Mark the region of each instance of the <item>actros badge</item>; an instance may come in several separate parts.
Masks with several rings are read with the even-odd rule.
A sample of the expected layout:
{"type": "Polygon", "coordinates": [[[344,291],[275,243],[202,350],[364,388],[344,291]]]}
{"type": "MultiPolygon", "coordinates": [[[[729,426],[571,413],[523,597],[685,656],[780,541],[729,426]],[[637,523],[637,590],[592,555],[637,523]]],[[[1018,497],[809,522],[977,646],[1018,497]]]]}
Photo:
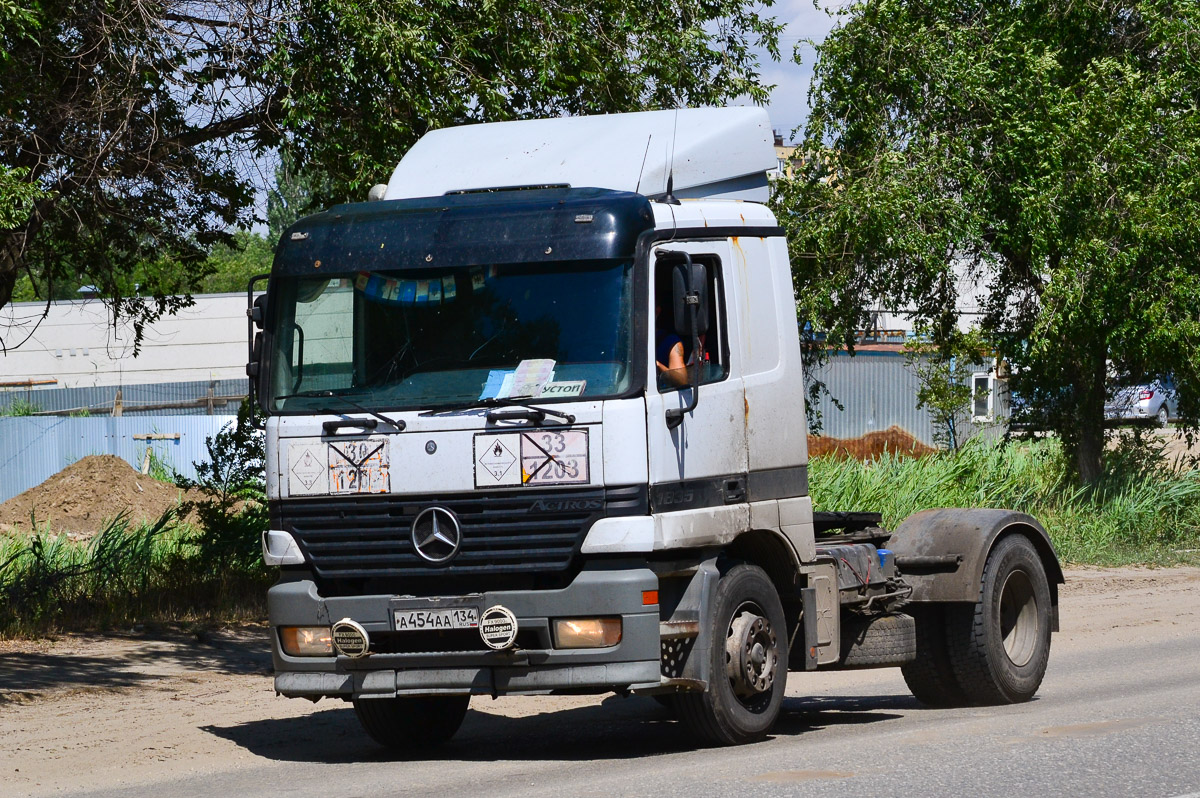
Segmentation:
{"type": "Polygon", "coordinates": [[[515,615],[502,605],[494,605],[483,612],[480,617],[479,629],[482,640],[488,647],[497,650],[503,650],[512,647],[515,642],[518,630],[518,624],[515,615]]]}

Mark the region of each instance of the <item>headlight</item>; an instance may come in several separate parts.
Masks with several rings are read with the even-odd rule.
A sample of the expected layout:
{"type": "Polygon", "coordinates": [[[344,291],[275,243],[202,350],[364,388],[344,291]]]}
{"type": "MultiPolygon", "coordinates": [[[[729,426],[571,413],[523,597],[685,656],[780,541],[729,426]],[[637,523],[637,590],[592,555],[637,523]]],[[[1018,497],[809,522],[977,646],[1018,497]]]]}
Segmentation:
{"type": "Polygon", "coordinates": [[[331,627],[323,626],[310,627],[296,626],[282,626],[278,630],[282,649],[287,655],[300,657],[309,656],[333,656],[331,627]]]}
{"type": "Polygon", "coordinates": [[[622,622],[619,618],[574,619],[556,620],[553,624],[555,647],[560,649],[612,647],[618,644],[622,636],[622,622]]]}

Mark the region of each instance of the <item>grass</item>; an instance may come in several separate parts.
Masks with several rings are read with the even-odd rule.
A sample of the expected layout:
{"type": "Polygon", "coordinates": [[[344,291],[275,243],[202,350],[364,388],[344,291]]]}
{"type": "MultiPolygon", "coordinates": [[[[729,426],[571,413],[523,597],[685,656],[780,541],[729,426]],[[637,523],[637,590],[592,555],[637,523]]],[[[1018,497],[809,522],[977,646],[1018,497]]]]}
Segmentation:
{"type": "Polygon", "coordinates": [[[11,402],[0,408],[0,416],[20,417],[31,416],[42,410],[38,405],[28,400],[21,397],[14,397],[11,402]]]}
{"type": "Polygon", "coordinates": [[[27,535],[0,537],[0,636],[38,635],[67,630],[102,630],[155,621],[226,621],[262,618],[265,613],[265,595],[272,578],[260,561],[214,556],[195,529],[176,523],[173,509],[154,522],[133,525],[122,515],[111,521],[99,534],[87,541],[76,541],[41,529],[27,535]]]}
{"type": "Polygon", "coordinates": [[[991,507],[1016,509],[1036,517],[1047,529],[1063,562],[1099,565],[1200,563],[1195,549],[1200,549],[1200,469],[1176,474],[1161,465],[1161,461],[1136,448],[1120,448],[1109,456],[1106,475],[1094,486],[1082,487],[1071,483],[1056,440],[1004,443],[974,440],[959,452],[914,458],[886,455],[869,463],[817,457],[810,464],[810,483],[815,507],[822,510],[872,510],[884,513],[884,526],[894,526],[915,511],[937,507],[991,507]]]}

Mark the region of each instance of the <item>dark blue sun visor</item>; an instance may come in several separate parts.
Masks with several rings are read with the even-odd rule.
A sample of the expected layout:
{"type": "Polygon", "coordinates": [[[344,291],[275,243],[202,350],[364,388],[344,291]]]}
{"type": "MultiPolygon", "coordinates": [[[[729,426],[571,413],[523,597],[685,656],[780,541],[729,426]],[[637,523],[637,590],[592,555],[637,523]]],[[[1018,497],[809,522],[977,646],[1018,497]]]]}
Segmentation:
{"type": "Polygon", "coordinates": [[[640,194],[592,188],[548,188],[492,191],[429,198],[371,202],[337,206],[325,212],[301,219],[284,232],[275,256],[275,274],[309,277],[402,269],[412,269],[579,260],[632,259],[639,234],[655,225],[649,201],[640,194]]]}

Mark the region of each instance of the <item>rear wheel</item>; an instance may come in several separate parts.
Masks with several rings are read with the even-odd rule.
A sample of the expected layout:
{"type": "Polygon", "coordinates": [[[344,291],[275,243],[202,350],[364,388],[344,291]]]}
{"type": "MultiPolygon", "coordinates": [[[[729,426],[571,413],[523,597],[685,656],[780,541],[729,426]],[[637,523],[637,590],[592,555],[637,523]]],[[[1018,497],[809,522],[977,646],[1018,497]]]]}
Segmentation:
{"type": "Polygon", "coordinates": [[[954,674],[946,644],[946,608],[939,605],[915,606],[905,609],[915,617],[916,631],[916,658],[901,667],[904,680],[915,698],[928,706],[939,707],[961,706],[967,703],[967,699],[954,674]]]}
{"type": "Polygon", "coordinates": [[[778,594],[766,573],[756,566],[737,565],[720,578],[714,601],[709,688],[702,693],[684,693],[674,696],[672,702],[680,720],[695,734],[708,741],[722,745],[740,744],[760,739],[769,732],[780,712],[787,676],[786,623],[778,594]]]}
{"type": "Polygon", "coordinates": [[[1026,701],[1033,697],[1041,683],[1048,663],[1051,632],[1051,598],[1044,566],[1032,543],[1023,535],[1010,535],[996,544],[987,559],[981,584],[979,601],[973,606],[952,606],[947,609],[947,645],[954,677],[969,702],[979,704],[1000,704],[1026,701]]]}
{"type": "Polygon", "coordinates": [[[448,741],[461,726],[468,708],[469,696],[427,696],[423,697],[359,699],[353,701],[355,712],[364,730],[380,745],[397,750],[434,747],[448,741]]]}
{"type": "Polygon", "coordinates": [[[1164,403],[1157,412],[1156,417],[1158,427],[1166,429],[1169,425],[1169,415],[1167,407],[1164,403]]]}

